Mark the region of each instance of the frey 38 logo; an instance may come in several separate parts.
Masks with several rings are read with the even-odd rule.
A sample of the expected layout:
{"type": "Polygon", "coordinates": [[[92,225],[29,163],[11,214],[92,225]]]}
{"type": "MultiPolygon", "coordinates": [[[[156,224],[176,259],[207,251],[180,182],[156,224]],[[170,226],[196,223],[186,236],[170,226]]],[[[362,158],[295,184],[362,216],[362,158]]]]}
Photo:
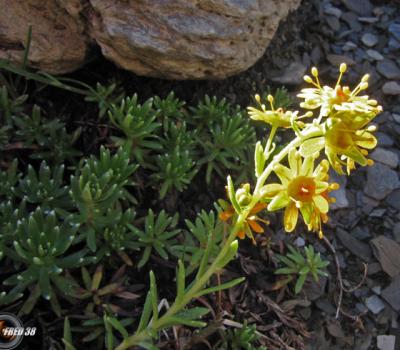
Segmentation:
{"type": "Polygon", "coordinates": [[[18,345],[20,345],[24,336],[32,336],[36,334],[36,327],[29,327],[25,328],[19,318],[14,315],[10,313],[0,312],[0,350],[7,350],[16,349],[18,345]]]}

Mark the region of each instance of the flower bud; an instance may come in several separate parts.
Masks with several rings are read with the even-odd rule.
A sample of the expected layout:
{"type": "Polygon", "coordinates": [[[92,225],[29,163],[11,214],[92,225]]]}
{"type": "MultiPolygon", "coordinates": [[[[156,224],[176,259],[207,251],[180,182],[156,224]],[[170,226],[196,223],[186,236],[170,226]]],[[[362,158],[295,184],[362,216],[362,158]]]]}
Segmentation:
{"type": "Polygon", "coordinates": [[[367,82],[369,79],[370,75],[368,74],[366,74],[362,77],[361,82],[367,82]]]}
{"type": "Polygon", "coordinates": [[[316,67],[312,67],[311,72],[314,77],[317,77],[318,75],[318,71],[316,67]]]}
{"type": "Polygon", "coordinates": [[[242,206],[248,205],[251,201],[252,197],[250,193],[250,185],[248,184],[244,184],[243,186],[236,191],[236,195],[235,196],[238,203],[242,206]]]}
{"type": "Polygon", "coordinates": [[[346,72],[347,68],[347,64],[345,63],[341,63],[340,66],[339,71],[340,69],[340,73],[342,73],[346,72]]]}
{"type": "Polygon", "coordinates": [[[306,74],[303,78],[305,82],[306,81],[308,83],[312,83],[313,81],[311,77],[307,75],[306,74]]]}

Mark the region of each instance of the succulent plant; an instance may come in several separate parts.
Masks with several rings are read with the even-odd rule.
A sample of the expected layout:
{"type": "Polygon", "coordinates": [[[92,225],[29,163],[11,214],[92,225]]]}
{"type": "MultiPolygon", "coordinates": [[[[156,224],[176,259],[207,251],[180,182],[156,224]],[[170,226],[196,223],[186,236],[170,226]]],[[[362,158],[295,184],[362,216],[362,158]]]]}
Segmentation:
{"type": "Polygon", "coordinates": [[[36,172],[32,166],[28,164],[28,170],[26,176],[20,179],[14,190],[15,195],[20,198],[24,198],[29,203],[41,206],[44,209],[50,210],[54,208],[67,210],[71,208],[72,204],[68,195],[69,187],[64,184],[64,165],[55,166],[52,171],[44,160],[41,164],[38,172],[36,172]]]}
{"type": "Polygon", "coordinates": [[[137,95],[136,94],[131,97],[127,97],[121,101],[120,105],[112,104],[108,113],[110,120],[114,126],[118,128],[125,135],[122,137],[113,135],[112,139],[116,145],[123,147],[126,151],[130,152],[133,156],[140,164],[145,165],[145,155],[151,150],[158,150],[162,149],[156,132],[161,128],[161,123],[157,121],[157,114],[153,107],[153,99],[148,99],[143,105],[139,104],[137,95]]]}
{"type": "Polygon", "coordinates": [[[128,153],[120,149],[112,156],[109,150],[102,147],[100,151],[100,158],[89,157],[76,175],[71,176],[71,186],[70,195],[79,212],[74,215],[75,222],[84,225],[80,228],[80,232],[86,239],[88,246],[93,252],[97,250],[97,232],[114,223],[115,223],[115,212],[113,211],[120,203],[123,200],[134,202],[135,200],[126,188],[129,184],[129,179],[137,167],[130,163],[128,153]]]}
{"type": "Polygon", "coordinates": [[[76,268],[81,266],[84,262],[84,258],[88,250],[86,248],[80,249],[72,253],[69,249],[73,242],[78,229],[78,225],[72,223],[68,220],[62,221],[59,219],[54,211],[46,212],[39,207],[27,217],[20,220],[17,225],[16,235],[13,242],[13,248],[6,248],[5,251],[8,257],[21,266],[21,271],[16,273],[4,281],[5,286],[15,286],[8,294],[3,303],[7,303],[20,293],[31,286],[31,296],[24,305],[21,310],[22,314],[30,311],[38,299],[40,295],[44,298],[52,301],[52,306],[55,312],[60,314],[60,310],[55,293],[53,289],[54,285],[64,291],[72,286],[61,275],[65,268],[76,268]]]}
{"type": "Polygon", "coordinates": [[[146,217],[143,230],[140,229],[130,224],[128,226],[132,232],[138,239],[138,246],[142,248],[143,252],[137,266],[140,268],[144,266],[148,261],[154,249],[162,258],[167,260],[172,249],[172,247],[176,242],[173,238],[181,231],[175,228],[178,221],[178,213],[172,217],[169,217],[163,210],[156,216],[152,210],[150,209],[146,217]]]}

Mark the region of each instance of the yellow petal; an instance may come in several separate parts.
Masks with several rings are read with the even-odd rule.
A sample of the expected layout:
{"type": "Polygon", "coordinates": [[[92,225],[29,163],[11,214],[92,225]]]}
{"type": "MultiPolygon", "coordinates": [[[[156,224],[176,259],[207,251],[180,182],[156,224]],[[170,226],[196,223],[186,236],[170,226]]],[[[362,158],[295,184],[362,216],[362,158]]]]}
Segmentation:
{"type": "Polygon", "coordinates": [[[330,185],[326,182],[322,181],[315,181],[316,186],[315,193],[319,194],[327,190],[329,186],[330,185]]]}
{"type": "Polygon", "coordinates": [[[278,164],[279,165],[275,166],[274,171],[277,175],[281,181],[283,185],[285,185],[293,178],[291,170],[285,166],[278,164]]]}
{"type": "Polygon", "coordinates": [[[297,155],[296,157],[296,149],[292,149],[294,150],[291,150],[288,156],[289,165],[294,177],[298,175],[299,173],[301,161],[297,155]]]}
{"type": "Polygon", "coordinates": [[[368,132],[364,132],[361,136],[356,135],[356,144],[362,148],[371,149],[375,148],[377,144],[377,140],[372,134],[368,132]]]}
{"type": "Polygon", "coordinates": [[[292,232],[295,228],[297,223],[298,217],[298,209],[293,201],[286,208],[284,214],[284,222],[285,230],[288,232],[292,232]]]}
{"type": "Polygon", "coordinates": [[[312,204],[311,203],[307,203],[299,208],[303,217],[305,223],[308,225],[310,224],[311,219],[313,212],[314,209],[312,204]]]}
{"type": "Polygon", "coordinates": [[[284,187],[282,184],[274,183],[273,184],[269,184],[262,187],[260,192],[262,198],[271,198],[275,196],[281,191],[285,188],[284,187]]]}
{"type": "Polygon", "coordinates": [[[301,167],[300,175],[306,176],[308,177],[312,176],[314,169],[314,158],[312,157],[306,157],[303,162],[303,163],[301,167]]]}
{"type": "Polygon", "coordinates": [[[303,157],[307,157],[312,155],[324,148],[325,144],[325,138],[323,137],[316,137],[318,138],[313,138],[305,141],[301,144],[300,149],[300,153],[303,157]]]}
{"type": "Polygon", "coordinates": [[[315,205],[321,213],[326,214],[329,210],[329,204],[327,200],[322,196],[320,195],[318,195],[313,197],[313,201],[315,205]]]}
{"type": "Polygon", "coordinates": [[[268,209],[269,211],[273,211],[278,210],[282,208],[287,206],[290,202],[291,201],[286,191],[283,191],[278,194],[278,195],[274,197],[270,203],[269,202],[268,209]]]}

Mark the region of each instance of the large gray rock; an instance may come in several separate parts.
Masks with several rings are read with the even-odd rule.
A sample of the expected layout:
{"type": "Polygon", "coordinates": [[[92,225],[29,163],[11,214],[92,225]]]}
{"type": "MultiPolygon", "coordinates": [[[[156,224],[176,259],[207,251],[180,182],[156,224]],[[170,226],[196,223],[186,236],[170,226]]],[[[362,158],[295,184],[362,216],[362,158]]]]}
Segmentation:
{"type": "Polygon", "coordinates": [[[0,58],[9,58],[13,61],[21,61],[29,25],[32,25],[33,34],[29,60],[31,66],[53,73],[63,73],[71,71],[82,65],[85,61],[89,45],[99,45],[104,55],[120,66],[137,74],[174,79],[184,79],[223,78],[241,72],[253,65],[263,54],[274,34],[280,21],[299,5],[299,0],[120,0],[0,0],[0,58]]]}
{"type": "Polygon", "coordinates": [[[56,1],[52,0],[0,0],[0,59],[9,59],[14,62],[22,62],[27,41],[29,26],[32,26],[32,38],[29,53],[29,65],[51,73],[63,73],[73,71],[84,63],[87,52],[87,38],[84,33],[85,25],[79,15],[82,8],[79,0],[56,1]]]}

